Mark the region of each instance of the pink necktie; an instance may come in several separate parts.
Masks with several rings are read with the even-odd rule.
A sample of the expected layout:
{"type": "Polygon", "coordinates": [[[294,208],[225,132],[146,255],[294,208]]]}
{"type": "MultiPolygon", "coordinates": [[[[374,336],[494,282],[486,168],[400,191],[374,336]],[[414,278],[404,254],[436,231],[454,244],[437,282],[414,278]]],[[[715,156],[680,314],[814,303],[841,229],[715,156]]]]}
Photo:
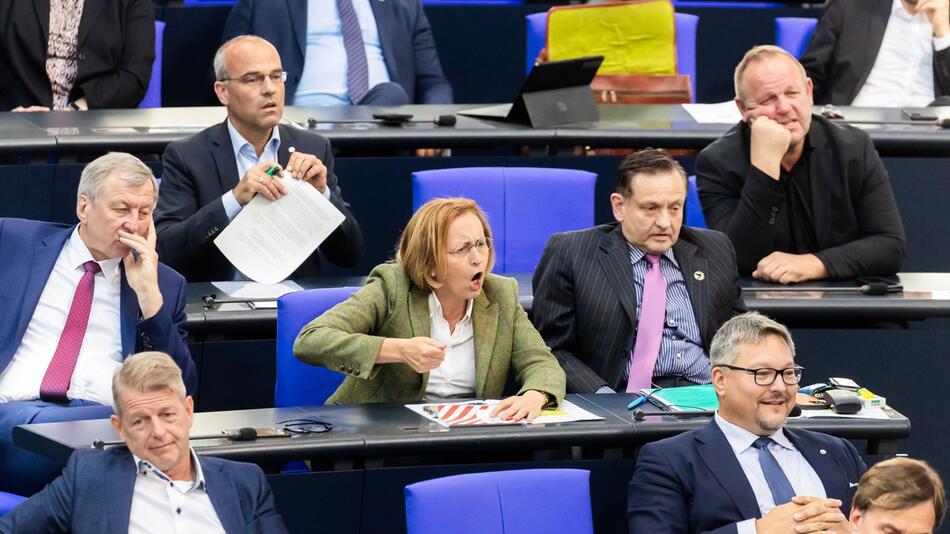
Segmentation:
{"type": "Polygon", "coordinates": [[[83,264],[84,273],[76,289],[70,310],[56,350],[42,381],[40,388],[40,396],[42,400],[51,402],[66,401],[72,374],[76,364],[88,323],[91,305],[93,300],[96,273],[100,272],[100,266],[94,261],[88,261],[83,264]]]}
{"type": "Polygon", "coordinates": [[[644,281],[640,315],[637,328],[636,339],[631,361],[626,391],[630,393],[638,393],[641,389],[650,387],[656,361],[660,350],[666,307],[666,282],[660,270],[659,262],[660,258],[656,255],[649,254],[645,256],[651,267],[646,274],[644,281]]]}

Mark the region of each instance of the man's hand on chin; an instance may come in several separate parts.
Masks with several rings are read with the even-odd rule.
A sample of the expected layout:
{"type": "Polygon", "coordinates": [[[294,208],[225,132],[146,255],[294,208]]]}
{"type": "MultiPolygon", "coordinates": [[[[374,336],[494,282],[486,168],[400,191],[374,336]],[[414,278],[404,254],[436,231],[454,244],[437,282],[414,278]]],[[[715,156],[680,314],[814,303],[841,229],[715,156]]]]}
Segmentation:
{"type": "Polygon", "coordinates": [[[791,143],[791,134],[783,125],[763,115],[748,119],[751,132],[750,149],[750,161],[752,165],[775,180],[780,178],[782,160],[791,143]]]}
{"type": "Polygon", "coordinates": [[[163,304],[163,298],[159,288],[157,279],[158,261],[158,256],[155,249],[156,237],[154,223],[150,217],[148,231],[144,237],[123,230],[119,230],[119,241],[130,248],[130,252],[123,258],[126,280],[137,296],[143,318],[147,319],[155,315],[161,308],[163,304]]]}
{"type": "Polygon", "coordinates": [[[813,254],[793,254],[782,252],[774,252],[759,261],[756,269],[752,274],[753,278],[763,281],[784,284],[796,283],[811,280],[827,278],[829,274],[823,263],[813,254]]]}

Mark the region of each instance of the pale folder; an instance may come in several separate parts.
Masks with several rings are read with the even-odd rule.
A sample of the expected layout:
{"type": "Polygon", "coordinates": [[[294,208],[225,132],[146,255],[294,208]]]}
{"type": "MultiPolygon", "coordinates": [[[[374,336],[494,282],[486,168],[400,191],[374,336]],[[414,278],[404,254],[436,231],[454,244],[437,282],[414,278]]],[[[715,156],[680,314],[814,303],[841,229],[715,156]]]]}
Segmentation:
{"type": "Polygon", "coordinates": [[[329,235],[345,220],[345,216],[316,189],[307,182],[286,177],[282,179],[288,193],[274,202],[257,194],[238,214],[213,242],[232,264],[246,277],[257,282],[272,284],[284,280],[306,260],[329,235]]]}

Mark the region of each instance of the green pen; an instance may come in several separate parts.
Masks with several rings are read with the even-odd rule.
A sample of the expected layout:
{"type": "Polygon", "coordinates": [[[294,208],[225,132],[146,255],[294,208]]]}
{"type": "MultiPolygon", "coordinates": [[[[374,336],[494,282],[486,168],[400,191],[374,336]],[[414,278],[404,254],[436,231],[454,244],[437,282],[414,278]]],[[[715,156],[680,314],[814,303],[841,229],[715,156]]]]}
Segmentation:
{"type": "Polygon", "coordinates": [[[276,166],[274,166],[265,171],[267,175],[272,177],[277,173],[280,171],[280,167],[276,166]]]}

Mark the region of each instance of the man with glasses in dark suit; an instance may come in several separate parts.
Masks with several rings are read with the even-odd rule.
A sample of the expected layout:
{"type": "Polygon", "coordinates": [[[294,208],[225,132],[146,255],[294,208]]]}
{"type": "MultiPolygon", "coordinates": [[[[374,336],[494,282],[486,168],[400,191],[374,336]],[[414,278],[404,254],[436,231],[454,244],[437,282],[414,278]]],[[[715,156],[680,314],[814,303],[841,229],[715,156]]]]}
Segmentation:
{"type": "Polygon", "coordinates": [[[714,419],[705,427],[644,446],[640,451],[628,495],[629,532],[633,534],[662,532],[670,534],[702,533],[765,534],[784,532],[827,532],[851,534],[851,526],[845,515],[866,464],[848,441],[814,432],[784,428],[787,416],[794,407],[802,369],[795,364],[793,338],[784,326],[754,311],[731,318],[717,331],[711,346],[712,382],[720,404],[714,419]]]}
{"type": "MultiPolygon", "coordinates": [[[[214,89],[221,103],[227,107],[228,119],[187,139],[171,143],[164,152],[162,182],[155,214],[159,253],[165,262],[173,266],[191,282],[243,279],[212,242],[215,238],[254,196],[260,195],[274,201],[285,194],[284,179],[306,180],[344,214],[345,220],[318,248],[327,260],[341,267],[357,264],[363,249],[362,236],[357,222],[343,198],[333,167],[333,158],[329,141],[321,135],[278,124],[283,114],[286,73],[275,48],[265,40],[255,36],[239,36],[223,44],[216,53],[214,61],[216,77],[214,89]]],[[[315,251],[293,275],[299,277],[314,276],[320,273],[319,256],[315,251]]]]}
{"type": "Polygon", "coordinates": [[[688,178],[680,165],[663,150],[645,149],[627,156],[619,166],[616,191],[610,198],[616,223],[602,225],[586,230],[556,234],[549,241],[533,277],[533,321],[567,374],[568,392],[581,393],[626,391],[635,392],[652,385],[664,387],[709,383],[708,345],[719,326],[743,308],[734,250],[727,236],[718,232],[682,226],[688,178]]]}

